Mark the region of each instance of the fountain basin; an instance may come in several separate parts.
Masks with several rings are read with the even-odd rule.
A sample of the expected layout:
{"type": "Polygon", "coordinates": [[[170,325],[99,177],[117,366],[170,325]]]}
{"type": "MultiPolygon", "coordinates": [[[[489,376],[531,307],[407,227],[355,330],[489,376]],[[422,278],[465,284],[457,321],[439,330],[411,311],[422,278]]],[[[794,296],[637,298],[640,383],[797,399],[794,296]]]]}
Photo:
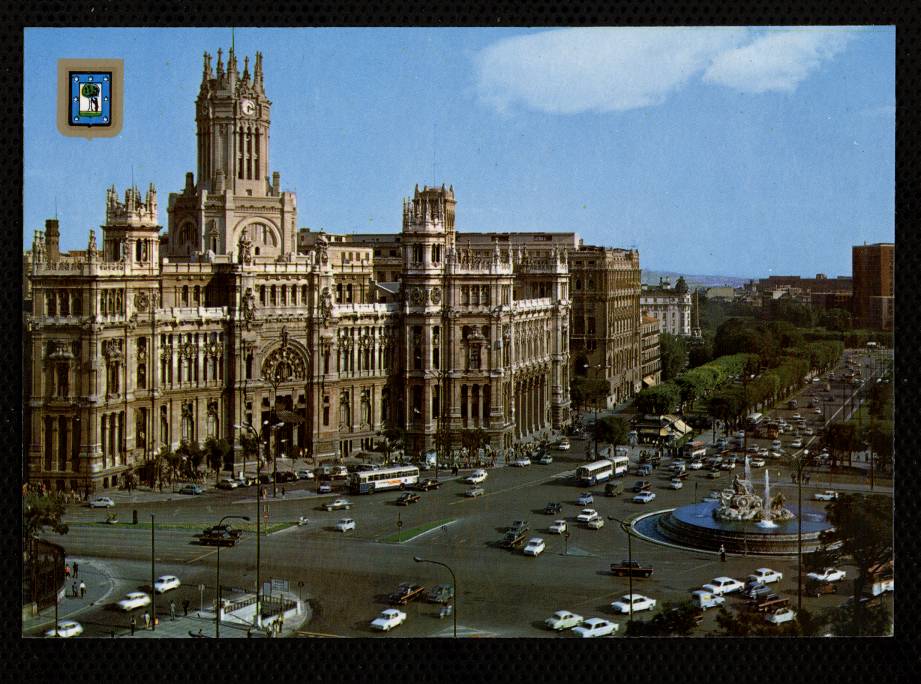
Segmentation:
{"type": "MultiPolygon", "coordinates": [[[[794,519],[778,522],[772,521],[773,527],[764,527],[755,522],[716,520],[713,513],[721,504],[713,501],[705,501],[646,516],[635,522],[634,527],[638,533],[652,541],[660,541],[686,547],[710,551],[718,551],[722,545],[728,553],[739,553],[777,555],[795,555],[798,551],[798,536],[800,512],[796,506],[787,506],[795,515],[794,519]]],[[[805,554],[820,547],[819,536],[822,532],[831,528],[823,510],[804,504],[802,519],[802,549],[805,554]]]]}

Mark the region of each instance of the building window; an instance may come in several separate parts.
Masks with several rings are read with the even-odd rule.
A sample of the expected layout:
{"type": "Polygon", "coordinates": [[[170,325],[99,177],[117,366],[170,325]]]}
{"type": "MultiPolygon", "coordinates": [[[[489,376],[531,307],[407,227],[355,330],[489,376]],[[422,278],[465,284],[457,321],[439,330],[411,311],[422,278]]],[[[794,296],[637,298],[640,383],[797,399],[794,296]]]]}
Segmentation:
{"type": "Polygon", "coordinates": [[[323,396],[322,420],[324,426],[329,426],[330,416],[330,400],[329,396],[323,396]]]}

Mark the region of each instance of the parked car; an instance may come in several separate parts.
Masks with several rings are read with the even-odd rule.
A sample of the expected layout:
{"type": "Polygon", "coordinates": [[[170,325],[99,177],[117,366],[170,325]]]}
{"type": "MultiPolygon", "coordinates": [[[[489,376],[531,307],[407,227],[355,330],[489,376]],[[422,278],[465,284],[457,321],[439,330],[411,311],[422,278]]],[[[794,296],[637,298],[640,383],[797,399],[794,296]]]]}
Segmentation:
{"type": "Polygon", "coordinates": [[[582,523],[586,523],[599,517],[599,514],[594,509],[586,508],[581,511],[577,517],[577,521],[582,523]]]}
{"type": "Polygon", "coordinates": [[[669,488],[674,490],[678,490],[683,488],[683,483],[681,479],[677,478],[672,478],[668,486],[669,488]]]}
{"type": "Polygon", "coordinates": [[[323,507],[326,511],[341,510],[348,510],[351,508],[352,504],[350,500],[342,498],[338,498],[323,505],[323,507]]]}
{"type": "Polygon", "coordinates": [[[781,608],[778,608],[767,614],[765,618],[768,622],[775,624],[780,624],[794,620],[796,616],[796,612],[786,606],[781,608]]]}
{"type": "Polygon", "coordinates": [[[751,467],[761,468],[766,466],[766,462],[764,458],[759,457],[750,459],[750,463],[751,467]]]}
{"type": "Polygon", "coordinates": [[[846,571],[832,567],[827,567],[820,571],[807,573],[807,578],[816,581],[831,582],[835,582],[843,580],[846,578],[846,571]]]}
{"type": "Polygon", "coordinates": [[[544,514],[551,515],[559,514],[562,510],[562,505],[558,502],[549,502],[544,509],[544,514]]]}
{"type": "Polygon", "coordinates": [[[336,524],[336,529],[341,532],[352,531],[356,530],[356,523],[354,519],[350,518],[344,518],[339,520],[336,524]]]}
{"type": "Polygon", "coordinates": [[[645,463],[636,467],[635,473],[640,476],[646,477],[650,475],[652,471],[653,467],[650,463],[645,463]]]}
{"type": "Polygon", "coordinates": [[[592,493],[588,492],[584,492],[578,497],[577,501],[577,505],[584,506],[589,505],[593,503],[593,497],[592,493]]]}
{"type": "Polygon", "coordinates": [[[652,486],[650,482],[645,480],[639,480],[634,483],[632,490],[635,492],[641,492],[650,490],[652,486]]]}
{"type": "Polygon", "coordinates": [[[557,631],[573,628],[583,621],[583,617],[577,614],[564,610],[558,610],[544,621],[548,628],[557,631]]]}
{"type": "Polygon", "coordinates": [[[158,595],[170,590],[178,589],[181,583],[178,577],[171,575],[167,575],[157,578],[154,583],[154,590],[158,595]]]}
{"type": "Polygon", "coordinates": [[[418,502],[420,499],[420,495],[409,492],[405,492],[400,495],[396,501],[396,504],[404,506],[414,503],[418,502]]]}
{"type": "Polygon", "coordinates": [[[749,577],[749,579],[753,579],[763,584],[768,584],[781,581],[783,579],[783,575],[781,572],[775,571],[769,568],[757,568],[749,577]]]}
{"type": "Polygon", "coordinates": [[[118,607],[122,610],[128,612],[144,607],[151,605],[151,599],[149,595],[143,592],[130,592],[122,599],[117,602],[118,607]]]}
{"type": "Polygon", "coordinates": [[[791,448],[802,448],[803,444],[802,439],[797,437],[797,438],[793,440],[790,444],[791,448]]]}
{"type": "Polygon", "coordinates": [[[554,523],[549,526],[549,533],[562,534],[567,531],[567,524],[565,520],[555,520],[554,523]]]}
{"type": "Polygon", "coordinates": [[[714,579],[709,583],[703,585],[702,589],[709,591],[714,594],[719,595],[741,591],[744,587],[743,582],[726,576],[721,576],[714,579]]]}
{"type": "Polygon", "coordinates": [[[197,484],[191,483],[187,483],[181,487],[178,491],[179,494],[188,495],[199,495],[204,493],[204,488],[197,484]]]}
{"type": "Polygon", "coordinates": [[[743,595],[751,599],[759,599],[771,594],[772,592],[771,588],[764,584],[755,580],[749,579],[742,591],[743,595]]]}
{"type": "Polygon", "coordinates": [[[811,427],[807,427],[804,431],[805,436],[812,436],[815,434],[813,429],[811,427]]]}
{"type": "Polygon", "coordinates": [[[691,603],[702,610],[714,607],[717,607],[725,603],[725,598],[720,595],[715,595],[708,591],[704,590],[697,590],[691,593],[691,603]]]}
{"type": "Polygon", "coordinates": [[[605,523],[603,518],[599,516],[599,517],[586,523],[585,522],[585,527],[591,529],[597,530],[603,528],[605,523]]]}
{"type": "Polygon", "coordinates": [[[541,538],[536,537],[530,539],[523,550],[524,555],[537,556],[545,550],[545,541],[541,538]]]}
{"type": "Polygon", "coordinates": [[[689,470],[699,470],[703,468],[703,461],[699,459],[693,459],[688,465],[689,470]]]}
{"type": "Polygon", "coordinates": [[[600,618],[588,618],[578,626],[572,629],[573,634],[581,638],[593,638],[611,635],[617,631],[618,625],[608,620],[600,618]]]}
{"type": "Polygon", "coordinates": [[[317,490],[319,494],[332,493],[332,486],[329,481],[320,483],[317,490]]]}
{"type": "Polygon", "coordinates": [[[89,508],[110,508],[115,506],[115,502],[109,497],[96,497],[89,502],[89,508]]]}
{"type": "Polygon", "coordinates": [[[525,456],[521,456],[514,460],[510,465],[514,467],[526,467],[531,465],[530,457],[525,456]]]}
{"type": "Polygon", "coordinates": [[[237,488],[239,484],[235,479],[231,478],[223,478],[217,483],[217,488],[222,489],[231,490],[237,488]]]}
{"type": "Polygon", "coordinates": [[[296,475],[297,479],[299,480],[314,479],[314,473],[309,470],[297,470],[296,475]]]}
{"type": "Polygon", "coordinates": [[[839,496],[838,492],[831,490],[826,490],[822,492],[817,492],[813,495],[815,500],[826,501],[830,501],[837,500],[839,496]]]}
{"type": "Polygon", "coordinates": [[[446,603],[454,597],[454,587],[449,584],[437,584],[427,594],[425,598],[426,601],[432,603],[446,603]]]}
{"type": "Polygon", "coordinates": [[[615,601],[611,603],[611,608],[617,612],[627,614],[631,612],[631,606],[634,613],[646,610],[653,610],[656,605],[656,600],[639,594],[626,594],[615,601]]]}
{"type": "Polygon", "coordinates": [[[481,496],[485,494],[485,488],[476,486],[470,488],[465,492],[465,496],[470,497],[476,497],[481,496]]]}
{"type": "Polygon", "coordinates": [[[44,632],[45,637],[71,638],[80,636],[83,632],[83,628],[81,624],[75,621],[69,620],[57,622],[57,627],[52,627],[44,632]]]}
{"type": "Polygon", "coordinates": [[[478,484],[486,480],[488,476],[486,471],[482,469],[477,469],[472,473],[464,478],[464,481],[470,484],[478,484]]]}
{"type": "Polygon", "coordinates": [[[571,446],[570,442],[567,438],[562,438],[556,448],[563,451],[570,450],[571,446]]]}
{"type": "Polygon", "coordinates": [[[553,457],[548,453],[544,453],[538,458],[537,463],[543,465],[548,465],[553,463],[553,457]]]}
{"type": "Polygon", "coordinates": [[[424,586],[419,584],[408,582],[403,582],[388,597],[389,603],[397,605],[403,605],[422,596],[425,590],[424,586]]]}
{"type": "Polygon", "coordinates": [[[633,502],[637,503],[641,503],[645,504],[650,502],[656,498],[656,494],[653,492],[644,491],[637,494],[632,498],[633,502]]]}
{"type": "Polygon", "coordinates": [[[407,619],[407,614],[401,611],[394,609],[385,609],[372,621],[370,625],[372,629],[383,631],[389,631],[403,623],[407,619]]]}
{"type": "Polygon", "coordinates": [[[438,480],[431,478],[426,478],[418,481],[416,485],[416,489],[420,491],[427,491],[431,489],[437,489],[442,485],[438,480]]]}

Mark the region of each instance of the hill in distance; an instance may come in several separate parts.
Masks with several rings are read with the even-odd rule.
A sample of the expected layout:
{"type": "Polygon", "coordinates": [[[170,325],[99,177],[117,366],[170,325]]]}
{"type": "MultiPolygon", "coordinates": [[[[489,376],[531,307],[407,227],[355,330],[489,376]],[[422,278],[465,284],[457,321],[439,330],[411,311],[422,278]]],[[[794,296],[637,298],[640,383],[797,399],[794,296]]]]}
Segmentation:
{"type": "Polygon", "coordinates": [[[668,278],[673,286],[679,277],[683,277],[692,291],[698,288],[705,288],[721,286],[741,287],[753,278],[745,277],[718,275],[706,275],[690,274],[667,271],[658,271],[642,269],[641,282],[648,285],[658,285],[661,278],[668,278]]]}

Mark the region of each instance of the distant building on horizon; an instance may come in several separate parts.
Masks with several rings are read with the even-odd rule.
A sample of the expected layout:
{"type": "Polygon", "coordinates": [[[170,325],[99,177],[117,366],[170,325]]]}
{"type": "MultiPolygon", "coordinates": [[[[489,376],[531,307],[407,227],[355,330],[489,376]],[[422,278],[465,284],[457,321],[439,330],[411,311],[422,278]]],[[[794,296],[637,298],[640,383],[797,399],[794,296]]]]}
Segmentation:
{"type": "Polygon", "coordinates": [[[876,243],[853,246],[852,251],[853,287],[853,312],[855,324],[864,327],[892,331],[894,315],[894,243],[876,243]]]}

